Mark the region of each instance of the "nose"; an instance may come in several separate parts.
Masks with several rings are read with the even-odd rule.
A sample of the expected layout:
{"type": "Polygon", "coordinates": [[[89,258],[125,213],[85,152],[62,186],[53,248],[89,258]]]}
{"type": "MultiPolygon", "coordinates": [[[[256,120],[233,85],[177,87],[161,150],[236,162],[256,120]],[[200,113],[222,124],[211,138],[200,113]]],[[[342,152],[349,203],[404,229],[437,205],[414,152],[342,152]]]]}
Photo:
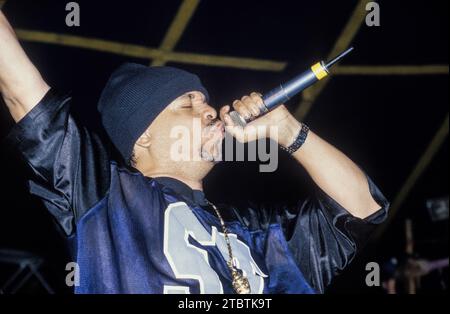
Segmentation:
{"type": "Polygon", "coordinates": [[[206,124],[207,124],[216,119],[217,117],[217,112],[215,109],[208,105],[207,104],[202,114],[202,118],[206,124]]]}

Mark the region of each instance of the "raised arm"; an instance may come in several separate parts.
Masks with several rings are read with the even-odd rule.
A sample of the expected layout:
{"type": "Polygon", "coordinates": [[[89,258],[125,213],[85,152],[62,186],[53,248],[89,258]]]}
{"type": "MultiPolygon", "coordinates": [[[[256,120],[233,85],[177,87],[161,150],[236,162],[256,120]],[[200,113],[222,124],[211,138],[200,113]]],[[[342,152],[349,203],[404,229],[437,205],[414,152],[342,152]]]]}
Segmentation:
{"type": "Polygon", "coordinates": [[[17,122],[23,118],[44,96],[50,88],[41,76],[39,72],[29,59],[22,48],[11,26],[3,13],[0,10],[0,92],[14,120],[17,122]]]}
{"type": "MultiPolygon", "coordinates": [[[[353,215],[359,218],[366,218],[381,208],[381,205],[376,202],[370,192],[367,176],[363,172],[353,161],[340,151],[313,132],[310,131],[305,142],[302,147],[292,155],[305,169],[319,187],[353,215]]],[[[280,140],[280,144],[287,147],[292,143],[301,128],[301,124],[291,116],[290,121],[284,124],[285,130],[285,134],[280,140]]]]}
{"type": "Polygon", "coordinates": [[[0,11],[0,91],[16,123],[9,132],[6,142],[20,152],[24,160],[31,170],[28,184],[30,193],[40,198],[67,235],[74,233],[76,221],[105,196],[109,187],[110,177],[110,162],[108,146],[103,143],[102,138],[87,128],[73,117],[71,113],[72,97],[67,93],[49,87],[24,52],[4,15],[0,11]]]}
{"type": "MultiPolygon", "coordinates": [[[[381,205],[376,202],[371,194],[367,177],[359,167],[344,154],[312,132],[311,131],[301,149],[296,151],[293,156],[306,170],[313,180],[323,191],[354,216],[360,218],[366,218],[380,209],[381,205]]],[[[301,128],[301,123],[294,118],[283,105],[275,109],[269,113],[252,121],[245,129],[233,128],[233,123],[228,113],[231,107],[227,106],[221,109],[221,116],[227,126],[227,130],[241,141],[251,141],[262,136],[255,131],[258,127],[263,127],[267,130],[274,126],[278,131],[274,138],[280,145],[287,147],[292,144],[301,128]]],[[[260,94],[254,93],[234,102],[233,107],[243,116],[249,117],[253,116],[257,117],[263,102],[260,94]]],[[[273,137],[273,133],[268,134],[264,133],[261,135],[273,137]]]]}

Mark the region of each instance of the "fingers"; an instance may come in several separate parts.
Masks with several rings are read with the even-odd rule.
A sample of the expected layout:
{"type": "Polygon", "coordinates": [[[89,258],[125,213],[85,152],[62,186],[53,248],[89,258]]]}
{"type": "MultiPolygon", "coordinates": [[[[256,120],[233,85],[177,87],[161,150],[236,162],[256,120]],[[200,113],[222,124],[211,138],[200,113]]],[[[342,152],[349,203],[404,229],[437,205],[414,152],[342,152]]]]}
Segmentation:
{"type": "Polygon", "coordinates": [[[225,128],[226,132],[238,140],[239,142],[244,143],[257,139],[258,133],[258,128],[252,125],[248,125],[243,128],[241,128],[243,127],[238,125],[230,124],[225,123],[225,128]]]}
{"type": "Polygon", "coordinates": [[[220,118],[224,123],[226,132],[233,136],[234,137],[239,141],[243,141],[244,136],[243,135],[243,131],[241,127],[235,125],[229,114],[230,108],[231,110],[230,106],[225,106],[220,109],[219,116],[220,114],[220,118]]]}
{"type": "Polygon", "coordinates": [[[243,101],[244,97],[243,96],[242,100],[235,100],[233,103],[233,107],[244,119],[248,121],[249,120],[252,118],[252,114],[243,101]]]}
{"type": "Polygon", "coordinates": [[[264,103],[259,93],[254,92],[249,96],[245,96],[240,99],[233,102],[233,107],[244,119],[248,120],[252,120],[260,115],[264,103]]]}
{"type": "Polygon", "coordinates": [[[220,119],[225,123],[225,126],[234,126],[234,123],[231,118],[229,114],[230,109],[231,109],[229,105],[222,107],[219,112],[220,119]]]}
{"type": "Polygon", "coordinates": [[[252,98],[248,96],[244,96],[242,99],[242,100],[246,107],[250,112],[252,116],[252,118],[256,118],[258,116],[259,112],[258,104],[252,98]]]}
{"type": "Polygon", "coordinates": [[[254,93],[251,93],[250,97],[254,103],[255,103],[257,107],[259,112],[258,114],[260,114],[263,110],[264,112],[263,108],[265,108],[263,99],[262,98],[262,94],[256,92],[252,92],[254,93]]]}
{"type": "MultiPolygon", "coordinates": [[[[245,96],[240,99],[233,102],[233,109],[239,113],[242,117],[248,121],[252,120],[259,116],[263,110],[264,103],[261,94],[254,92],[249,95],[250,96],[245,96]]],[[[231,109],[230,106],[225,106],[220,109],[219,114],[221,119],[225,124],[225,128],[228,133],[236,138],[240,142],[246,142],[254,140],[257,138],[257,132],[256,128],[248,126],[244,128],[235,125],[230,116],[229,113],[231,109]]]]}

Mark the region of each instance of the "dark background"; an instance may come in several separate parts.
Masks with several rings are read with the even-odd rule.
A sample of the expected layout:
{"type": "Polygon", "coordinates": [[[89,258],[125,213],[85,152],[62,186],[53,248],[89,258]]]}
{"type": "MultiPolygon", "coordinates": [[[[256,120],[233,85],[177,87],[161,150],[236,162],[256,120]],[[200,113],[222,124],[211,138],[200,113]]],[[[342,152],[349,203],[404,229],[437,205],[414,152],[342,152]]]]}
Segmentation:
{"type": "MultiPolygon", "coordinates": [[[[327,57],[357,3],[349,0],[341,1],[232,1],[202,0],[174,51],[266,59],[287,62],[286,70],[279,72],[248,70],[170,62],[166,65],[176,66],[198,74],[210,92],[212,105],[217,108],[254,90],[263,92],[290,78],[319,60],[327,57]]],[[[365,170],[380,187],[389,200],[393,201],[448,113],[448,73],[439,75],[375,75],[334,76],[315,102],[305,121],[314,131],[346,153],[365,170]]],[[[3,9],[14,28],[68,34],[158,48],[182,1],[77,1],[81,8],[81,26],[69,28],[65,23],[67,1],[12,1],[7,1],[3,9]]],[[[367,27],[364,23],[352,42],[356,50],[341,63],[347,65],[409,65],[448,64],[448,1],[378,1],[381,8],[381,27],[367,27]]],[[[381,293],[380,289],[366,287],[364,265],[371,260],[383,263],[394,256],[401,261],[405,258],[404,220],[409,217],[413,220],[416,244],[415,255],[427,259],[448,257],[448,221],[432,223],[425,207],[425,200],[437,197],[448,197],[448,141],[447,137],[422,176],[418,179],[383,236],[373,241],[330,289],[329,293],[381,293]]],[[[46,259],[42,272],[57,292],[71,293],[64,283],[65,265],[69,260],[63,239],[40,201],[28,194],[26,186],[27,171],[17,154],[9,147],[0,143],[0,247],[30,251],[46,259]]],[[[132,58],[98,51],[36,42],[22,41],[24,48],[50,85],[74,93],[74,113],[93,129],[99,129],[96,103],[109,74],[124,61],[151,64],[149,59],[132,58]]],[[[205,191],[213,201],[234,203],[245,197],[260,202],[284,201],[292,202],[306,194],[311,183],[302,170],[282,153],[278,172],[272,173],[259,173],[255,162],[221,163],[205,180],[205,191]]],[[[423,282],[419,292],[439,292],[448,281],[448,274],[433,272],[423,282]]],[[[5,107],[0,107],[0,138],[4,138],[14,124],[5,107]]],[[[22,291],[30,293],[44,293],[37,283],[31,281],[22,291]]],[[[0,282],[12,272],[12,267],[0,265],[0,282]]],[[[293,113],[297,107],[301,97],[297,97],[288,104],[293,113]]]]}

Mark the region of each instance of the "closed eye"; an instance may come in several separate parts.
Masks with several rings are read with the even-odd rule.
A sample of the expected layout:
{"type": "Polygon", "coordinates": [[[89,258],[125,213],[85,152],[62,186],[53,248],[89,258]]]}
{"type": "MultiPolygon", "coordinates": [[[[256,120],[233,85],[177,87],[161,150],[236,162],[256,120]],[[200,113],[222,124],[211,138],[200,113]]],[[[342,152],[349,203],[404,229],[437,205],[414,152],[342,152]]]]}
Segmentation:
{"type": "Polygon", "coordinates": [[[191,109],[193,107],[192,104],[193,94],[190,93],[185,95],[180,99],[180,104],[178,108],[185,109],[191,109]]]}

